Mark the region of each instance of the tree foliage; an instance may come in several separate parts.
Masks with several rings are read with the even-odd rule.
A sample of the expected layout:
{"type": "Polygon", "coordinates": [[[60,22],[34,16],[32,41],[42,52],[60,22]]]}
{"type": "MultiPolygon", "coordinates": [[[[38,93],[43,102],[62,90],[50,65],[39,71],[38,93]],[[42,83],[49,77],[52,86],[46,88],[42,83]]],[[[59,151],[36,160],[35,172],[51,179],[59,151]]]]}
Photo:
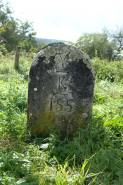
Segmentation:
{"type": "Polygon", "coordinates": [[[0,26],[2,23],[2,25],[8,21],[8,20],[11,16],[12,12],[8,4],[4,5],[1,0],[0,1],[0,26]]]}
{"type": "Polygon", "coordinates": [[[24,22],[20,21],[20,31],[19,36],[20,38],[19,45],[23,47],[22,48],[26,50],[26,52],[28,52],[33,49],[33,47],[35,44],[36,43],[35,39],[36,31],[35,33],[32,25],[33,24],[27,21],[24,22]]]}
{"type": "Polygon", "coordinates": [[[77,44],[85,50],[85,51],[90,57],[91,58],[95,57],[96,55],[102,59],[106,58],[110,60],[111,59],[114,48],[114,43],[109,41],[107,35],[103,33],[89,33],[91,34],[86,33],[84,34],[77,40],[77,44]]]}
{"type": "Polygon", "coordinates": [[[35,43],[35,38],[36,32],[34,30],[32,23],[27,21],[23,22],[22,21],[18,19],[14,19],[12,16],[12,12],[8,5],[9,4],[3,4],[1,0],[0,2],[0,35],[4,37],[8,42],[6,45],[6,47],[9,52],[15,49],[18,44],[22,46],[23,49],[26,49],[27,52],[29,52],[31,48],[32,48],[35,43]]]}
{"type": "Polygon", "coordinates": [[[118,27],[118,25],[114,31],[110,31],[106,29],[104,29],[105,34],[107,34],[107,35],[110,39],[111,40],[115,43],[115,48],[118,52],[122,52],[120,51],[123,50],[123,27],[118,27]]]}

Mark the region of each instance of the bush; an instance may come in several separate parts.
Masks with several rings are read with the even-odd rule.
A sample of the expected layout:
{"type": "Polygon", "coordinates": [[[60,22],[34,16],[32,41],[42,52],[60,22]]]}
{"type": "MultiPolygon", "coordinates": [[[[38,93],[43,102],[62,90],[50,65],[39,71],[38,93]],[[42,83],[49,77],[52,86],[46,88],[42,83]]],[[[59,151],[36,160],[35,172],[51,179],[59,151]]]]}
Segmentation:
{"type": "Polygon", "coordinates": [[[106,60],[100,60],[100,59],[96,57],[97,58],[92,59],[92,61],[94,68],[95,72],[96,80],[106,80],[106,79],[111,82],[119,82],[123,83],[123,61],[112,61],[110,62],[106,60]]]}

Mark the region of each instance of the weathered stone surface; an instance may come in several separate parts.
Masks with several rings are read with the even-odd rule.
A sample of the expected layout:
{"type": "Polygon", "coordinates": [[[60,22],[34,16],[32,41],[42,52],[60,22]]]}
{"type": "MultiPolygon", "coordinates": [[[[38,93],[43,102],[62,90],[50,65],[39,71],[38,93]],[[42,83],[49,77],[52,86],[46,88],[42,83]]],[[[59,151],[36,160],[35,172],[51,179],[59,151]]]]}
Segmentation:
{"type": "Polygon", "coordinates": [[[31,131],[36,133],[38,135],[47,135],[49,132],[50,125],[55,125],[59,126],[61,133],[62,137],[72,136],[75,131],[84,124],[86,124],[86,121],[90,119],[92,115],[93,94],[94,90],[94,73],[93,66],[88,56],[80,49],[76,46],[70,44],[60,43],[55,43],[50,45],[49,45],[43,49],[37,54],[32,63],[30,70],[29,78],[28,101],[28,127],[31,131]]]}

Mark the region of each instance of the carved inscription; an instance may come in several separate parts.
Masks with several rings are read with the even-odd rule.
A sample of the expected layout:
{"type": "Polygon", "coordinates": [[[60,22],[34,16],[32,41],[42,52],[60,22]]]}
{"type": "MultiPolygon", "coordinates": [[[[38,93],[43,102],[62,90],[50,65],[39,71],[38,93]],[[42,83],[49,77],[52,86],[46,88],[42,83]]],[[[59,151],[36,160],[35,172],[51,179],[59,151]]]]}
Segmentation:
{"type": "Polygon", "coordinates": [[[60,113],[71,113],[73,110],[73,101],[69,87],[70,80],[70,76],[68,72],[65,71],[66,62],[67,62],[65,54],[63,57],[60,53],[58,53],[55,55],[56,69],[54,72],[56,75],[57,73],[57,86],[56,93],[53,93],[52,91],[52,96],[50,100],[50,111],[52,111],[60,113]]]}
{"type": "Polygon", "coordinates": [[[57,95],[53,95],[50,101],[50,111],[65,112],[69,113],[70,112],[72,111],[73,101],[73,100],[68,98],[68,94],[55,94],[57,95]]]}
{"type": "Polygon", "coordinates": [[[59,75],[59,88],[62,87],[65,89],[67,88],[64,83],[65,77],[66,76],[60,77],[59,75]]]}

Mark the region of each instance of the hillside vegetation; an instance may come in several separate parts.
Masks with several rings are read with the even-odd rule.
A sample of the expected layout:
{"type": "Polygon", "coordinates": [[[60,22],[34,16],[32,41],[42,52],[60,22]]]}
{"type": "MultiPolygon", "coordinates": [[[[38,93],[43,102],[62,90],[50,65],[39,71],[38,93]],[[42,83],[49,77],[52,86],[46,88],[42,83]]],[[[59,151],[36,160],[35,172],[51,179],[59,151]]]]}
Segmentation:
{"type": "Polygon", "coordinates": [[[93,108],[93,113],[92,120],[90,121],[85,129],[79,129],[75,135],[74,140],[60,141],[59,135],[52,132],[48,138],[36,138],[32,140],[29,133],[27,134],[26,128],[27,118],[27,104],[28,76],[29,70],[32,60],[32,56],[25,57],[23,54],[20,58],[20,66],[19,71],[14,71],[14,55],[7,54],[6,56],[1,55],[0,58],[0,185],[10,185],[14,184],[29,185],[49,185],[53,184],[60,185],[92,185],[90,184],[99,185],[116,185],[123,184],[123,118],[123,72],[123,61],[109,62],[105,60],[101,60],[97,57],[92,60],[94,65],[96,78],[93,108]]]}

